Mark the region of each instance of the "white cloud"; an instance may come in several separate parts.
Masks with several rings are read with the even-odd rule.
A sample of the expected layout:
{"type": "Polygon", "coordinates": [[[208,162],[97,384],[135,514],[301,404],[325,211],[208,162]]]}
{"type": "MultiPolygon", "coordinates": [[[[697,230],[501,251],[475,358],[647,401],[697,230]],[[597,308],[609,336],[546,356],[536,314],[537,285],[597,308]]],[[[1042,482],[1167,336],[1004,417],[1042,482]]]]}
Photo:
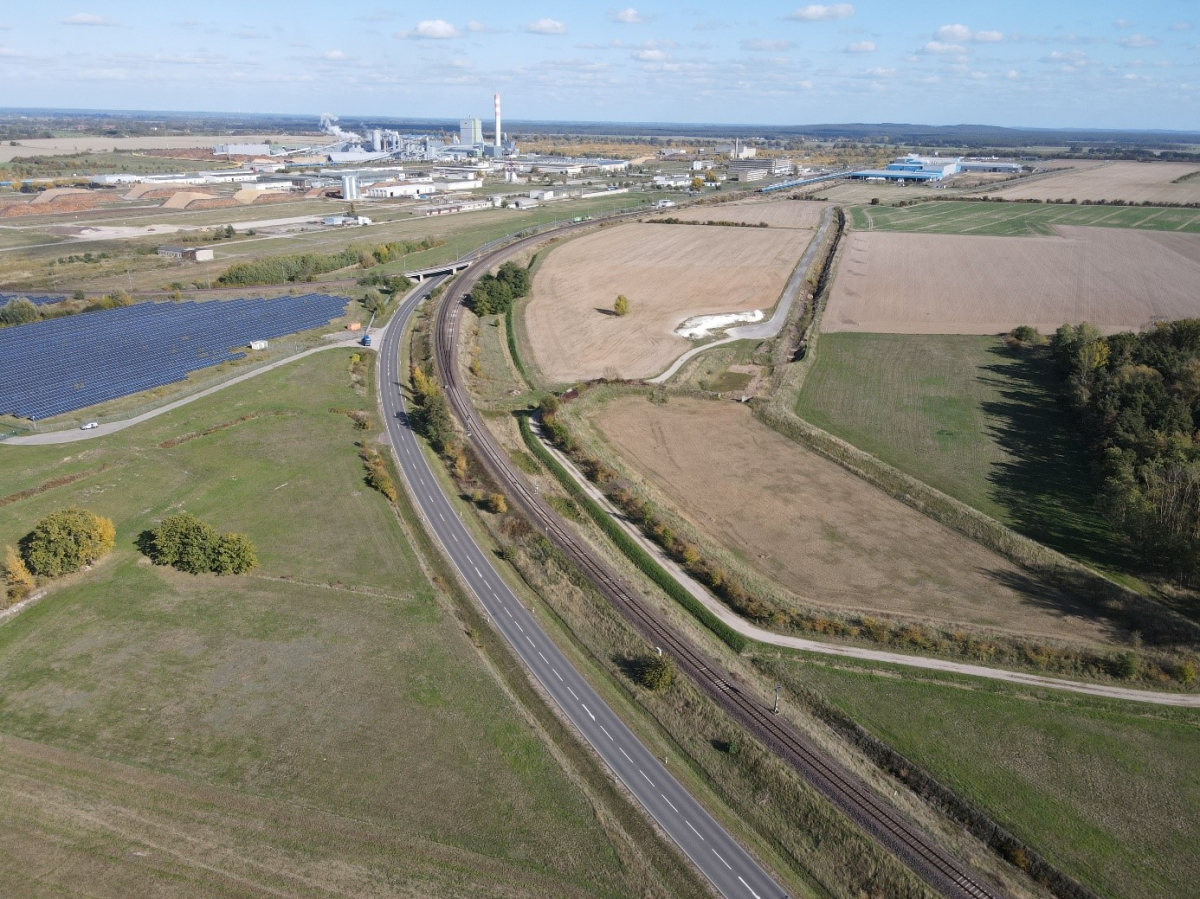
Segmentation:
{"type": "Polygon", "coordinates": [[[1183,32],[1193,30],[1193,23],[1180,21],[1182,22],[1178,22],[1172,23],[1168,30],[1174,32],[1183,32]]]}
{"type": "Polygon", "coordinates": [[[461,32],[456,26],[442,19],[420,21],[413,30],[396,32],[393,36],[400,39],[421,40],[447,40],[461,37],[461,32]]]}
{"type": "Polygon", "coordinates": [[[20,58],[26,55],[20,51],[11,48],[0,46],[0,58],[20,58]]]}
{"type": "Polygon", "coordinates": [[[964,24],[952,24],[939,27],[934,35],[935,41],[946,43],[964,43],[968,42],[995,43],[1003,41],[1004,36],[1001,32],[993,30],[974,31],[964,24]]]}
{"type": "Polygon", "coordinates": [[[868,53],[875,52],[877,48],[875,43],[871,41],[860,41],[847,46],[846,50],[851,53],[868,53]]]}
{"type": "Polygon", "coordinates": [[[494,29],[490,28],[483,23],[475,20],[470,20],[466,26],[466,31],[470,33],[480,34],[485,33],[494,33],[494,29]]]}
{"type": "Polygon", "coordinates": [[[759,52],[780,52],[788,50],[795,46],[791,41],[785,40],[753,39],[741,40],[740,45],[743,50],[759,52]]]}
{"type": "Polygon", "coordinates": [[[1019,74],[1016,69],[1011,69],[1006,72],[1005,77],[1011,80],[1019,78],[1019,74]]]}
{"type": "Polygon", "coordinates": [[[639,13],[635,8],[630,7],[610,13],[610,19],[615,22],[623,24],[642,24],[647,21],[646,17],[639,13]]]}
{"type": "Polygon", "coordinates": [[[878,78],[886,78],[893,77],[896,73],[896,68],[874,67],[866,70],[866,74],[878,78]]]}
{"type": "Polygon", "coordinates": [[[565,35],[568,31],[567,25],[561,21],[549,18],[541,18],[527,25],[524,30],[530,33],[544,35],[565,35]]]}
{"type": "Polygon", "coordinates": [[[1123,18],[1119,18],[1114,23],[1114,27],[1120,29],[1124,29],[1132,27],[1132,22],[1123,18]]]}
{"type": "Polygon", "coordinates": [[[958,44],[942,42],[935,40],[926,43],[922,49],[922,53],[933,55],[958,54],[964,54],[968,52],[965,47],[958,44]]]}
{"type": "Polygon", "coordinates": [[[1132,49],[1143,49],[1155,47],[1158,43],[1157,39],[1141,34],[1134,34],[1122,39],[1117,42],[1120,46],[1132,49]]]}
{"type": "Polygon", "coordinates": [[[103,16],[86,13],[76,13],[61,20],[62,24],[86,26],[113,26],[117,23],[103,16]]]}
{"type": "Polygon", "coordinates": [[[348,58],[344,52],[339,49],[325,51],[322,56],[325,60],[336,61],[345,60],[348,58]]]}
{"type": "Polygon", "coordinates": [[[717,20],[707,20],[698,23],[693,26],[693,30],[700,31],[721,30],[726,29],[730,26],[726,22],[717,20]]]}
{"type": "Polygon", "coordinates": [[[664,62],[671,59],[670,54],[663,50],[657,49],[643,49],[635,51],[631,54],[631,58],[644,62],[664,62]]]}
{"type": "Polygon", "coordinates": [[[833,21],[851,18],[855,15],[855,10],[852,4],[843,3],[829,5],[811,4],[797,9],[787,16],[788,19],[799,21],[833,21]]]}

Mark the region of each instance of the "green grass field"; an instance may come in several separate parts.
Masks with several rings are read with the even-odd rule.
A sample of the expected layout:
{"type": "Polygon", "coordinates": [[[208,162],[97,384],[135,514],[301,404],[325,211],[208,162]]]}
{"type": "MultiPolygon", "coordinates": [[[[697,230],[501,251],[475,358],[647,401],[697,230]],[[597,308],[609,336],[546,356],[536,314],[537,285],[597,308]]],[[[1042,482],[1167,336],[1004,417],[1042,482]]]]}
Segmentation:
{"type": "Polygon", "coordinates": [[[0,480],[4,497],[69,473],[88,475],[71,484],[0,505],[0,544],[14,543],[46,512],[76,503],[115,519],[118,549],[91,571],[79,574],[0,629],[0,868],[0,895],[78,894],[84,876],[91,896],[394,895],[451,896],[625,896],[644,891],[641,851],[563,768],[467,636],[447,593],[431,585],[390,506],[366,485],[353,441],[369,435],[331,407],[373,409],[373,394],[350,386],[347,351],[334,350],[305,359],[115,435],[88,442],[46,447],[0,447],[0,480]],[[149,565],[133,547],[138,533],[181,507],[225,530],[246,531],[257,545],[262,566],[249,577],[194,577],[149,565]],[[220,424],[229,428],[164,449],[163,443],[220,424]],[[232,423],[252,411],[266,416],[232,423]]]}
{"type": "Polygon", "coordinates": [[[1078,205],[974,202],[928,202],[909,207],[875,206],[858,206],[850,208],[852,227],[858,230],[871,230],[1001,236],[1052,235],[1054,225],[1091,226],[1200,233],[1200,209],[1149,207],[1083,206],[1078,205]]]}
{"type": "Polygon", "coordinates": [[[971,680],[935,682],[891,669],[874,674],[838,664],[793,660],[768,663],[771,675],[799,689],[811,689],[970,801],[986,810],[1067,873],[1112,899],[1151,899],[1189,895],[1200,878],[1200,856],[1195,852],[1196,823],[1200,810],[1200,715],[1194,711],[1169,710],[998,686],[984,687],[971,680]]]}
{"type": "Polygon", "coordinates": [[[1109,528],[1094,508],[1088,458],[1081,440],[1065,426],[1065,413],[1052,396],[1053,373],[1042,354],[1009,350],[998,338],[975,336],[933,336],[833,333],[821,335],[816,359],[797,404],[797,414],[907,473],[1058,550],[1110,570],[1127,564],[1109,528]]]}

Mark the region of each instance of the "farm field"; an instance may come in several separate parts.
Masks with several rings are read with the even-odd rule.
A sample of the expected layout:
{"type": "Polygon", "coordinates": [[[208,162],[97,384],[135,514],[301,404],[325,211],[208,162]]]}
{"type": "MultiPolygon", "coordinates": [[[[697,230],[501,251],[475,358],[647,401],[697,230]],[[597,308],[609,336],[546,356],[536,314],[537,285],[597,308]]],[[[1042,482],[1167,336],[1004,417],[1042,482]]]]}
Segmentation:
{"type": "Polygon", "coordinates": [[[797,405],[798,415],[899,469],[1055,549],[1108,569],[1119,564],[1122,552],[1094,506],[1094,488],[1088,473],[1090,461],[1078,436],[1067,428],[1054,394],[1055,374],[1045,353],[1009,349],[996,337],[835,333],[823,335],[797,405]]]}
{"type": "MultiPolygon", "coordinates": [[[[16,147],[6,144],[0,147],[0,162],[6,162],[18,156],[66,155],[80,152],[91,153],[103,153],[115,150],[124,153],[155,149],[189,149],[199,147],[212,147],[218,144],[275,142],[290,146],[304,146],[323,139],[320,134],[306,135],[214,136],[183,135],[158,137],[128,137],[78,136],[38,139],[21,139],[16,147]]],[[[222,157],[213,157],[213,169],[223,163],[222,157]]]]}
{"type": "Polygon", "coordinates": [[[893,668],[879,669],[803,660],[762,660],[771,677],[796,690],[811,689],[973,803],[982,807],[1062,869],[1099,893],[1113,899],[1155,899],[1188,895],[1200,876],[1200,859],[1195,849],[1195,822],[1200,814],[1200,781],[1193,775],[1200,760],[1200,716],[1195,711],[1151,712],[1132,704],[1042,694],[1021,688],[985,688],[965,680],[934,681],[893,668]]]}
{"type": "Polygon", "coordinates": [[[757,421],[745,406],[729,402],[684,399],[657,406],[641,398],[621,398],[604,404],[592,421],[620,458],[703,532],[740,556],[746,563],[813,605],[867,614],[889,613],[994,631],[1095,643],[1104,640],[1105,629],[1067,598],[1032,581],[1014,565],[873,488],[837,464],[811,452],[757,421]]]}
{"type": "Polygon", "coordinates": [[[331,350],[113,436],[67,447],[0,447],[0,544],[13,544],[44,513],[76,503],[113,518],[118,529],[115,553],[0,628],[0,834],[0,894],[26,895],[31,871],[38,873],[40,896],[79,892],[84,882],[91,896],[614,896],[642,894],[645,856],[580,783],[580,758],[567,746],[552,752],[467,636],[449,597],[424,575],[409,539],[383,497],[366,487],[354,442],[365,435],[333,407],[374,408],[370,392],[351,389],[347,353],[331,350]],[[136,535],[167,513],[183,507],[223,530],[246,531],[257,544],[261,567],[245,578],[193,576],[149,565],[133,547],[136,535]],[[42,485],[43,493],[13,501],[10,494],[42,485]],[[57,488],[52,480],[71,473],[84,478],[57,488]]]}
{"type": "Polygon", "coordinates": [[[769,227],[816,230],[827,204],[808,201],[774,200],[702,205],[666,213],[665,217],[674,218],[684,221],[719,221],[743,223],[755,225],[765,221],[769,227]]]}
{"type": "Polygon", "coordinates": [[[1200,179],[1194,178],[1182,183],[1172,183],[1178,179],[1200,170],[1200,165],[1193,163],[1160,162],[1146,163],[1118,161],[1085,169],[1073,169],[1025,184],[1018,183],[998,190],[1006,199],[1075,200],[1121,200],[1134,203],[1200,203],[1200,179]]]}
{"type": "Polygon", "coordinates": [[[604,229],[563,243],[549,252],[534,275],[532,296],[524,310],[524,323],[536,363],[548,383],[562,383],[598,377],[641,378],[657,374],[694,343],[672,333],[681,322],[694,315],[772,309],[811,236],[809,231],[674,226],[639,223],[604,229]],[[617,294],[628,296],[630,312],[621,318],[610,313],[617,294]]]}
{"type": "Polygon", "coordinates": [[[1122,228],[1200,233],[1200,209],[1183,209],[1163,207],[1131,207],[971,202],[935,202],[900,208],[885,206],[857,206],[850,209],[853,228],[863,231],[885,231],[1002,236],[1053,235],[1058,225],[1122,228]]]}
{"type": "Polygon", "coordinates": [[[997,334],[1026,323],[1048,333],[1065,323],[1090,322],[1107,333],[1139,328],[1154,318],[1178,319],[1200,314],[1200,299],[1193,287],[1200,282],[1200,235],[1060,226],[1056,237],[1029,238],[875,232],[853,232],[848,235],[822,326],[824,331],[936,334],[997,334]]]}

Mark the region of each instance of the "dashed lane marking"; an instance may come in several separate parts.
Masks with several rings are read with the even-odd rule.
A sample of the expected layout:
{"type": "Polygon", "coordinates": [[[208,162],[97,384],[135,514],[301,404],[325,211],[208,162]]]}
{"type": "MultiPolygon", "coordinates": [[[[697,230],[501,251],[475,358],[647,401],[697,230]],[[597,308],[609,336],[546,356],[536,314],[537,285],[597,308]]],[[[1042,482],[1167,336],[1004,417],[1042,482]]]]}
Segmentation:
{"type": "Polygon", "coordinates": [[[732,868],[720,854],[714,848],[712,850],[714,854],[728,868],[726,869],[732,870],[732,868]]]}
{"type": "Polygon", "coordinates": [[[679,811],[674,805],[664,794],[660,794],[670,807],[677,813],[679,811]]]}
{"type": "Polygon", "coordinates": [[[571,689],[569,685],[567,687],[568,690],[574,698],[578,701],[579,701],[579,697],[575,693],[572,688],[571,689]]]}
{"type": "Polygon", "coordinates": [[[530,645],[535,647],[536,649],[536,646],[532,640],[527,634],[526,638],[530,645]]]}
{"type": "Polygon", "coordinates": [[[562,677],[557,670],[552,668],[552,670],[556,676],[561,681],[559,682],[563,682],[563,678],[562,677]]]}
{"type": "Polygon", "coordinates": [[[595,716],[586,705],[581,702],[581,705],[585,711],[593,721],[597,720],[595,716]]]}
{"type": "Polygon", "coordinates": [[[633,760],[631,758],[625,751],[622,747],[618,746],[619,749],[626,758],[626,759],[632,763],[633,760]]]}
{"type": "Polygon", "coordinates": [[[657,786],[651,780],[646,773],[639,768],[639,772],[643,777],[653,787],[657,786]]]}
{"type": "Polygon", "coordinates": [[[743,883],[754,899],[762,899],[746,882],[739,874],[738,880],[743,883]]]}
{"type": "Polygon", "coordinates": [[[539,650],[538,655],[542,658],[543,662],[547,663],[549,665],[548,660],[543,653],[539,650]]]}
{"type": "Polygon", "coordinates": [[[613,738],[611,735],[603,725],[600,725],[601,729],[608,738],[613,742],[613,738]]]}
{"type": "Polygon", "coordinates": [[[690,822],[685,819],[685,824],[691,829],[692,829],[695,834],[703,840],[705,839],[696,829],[690,822]]]}

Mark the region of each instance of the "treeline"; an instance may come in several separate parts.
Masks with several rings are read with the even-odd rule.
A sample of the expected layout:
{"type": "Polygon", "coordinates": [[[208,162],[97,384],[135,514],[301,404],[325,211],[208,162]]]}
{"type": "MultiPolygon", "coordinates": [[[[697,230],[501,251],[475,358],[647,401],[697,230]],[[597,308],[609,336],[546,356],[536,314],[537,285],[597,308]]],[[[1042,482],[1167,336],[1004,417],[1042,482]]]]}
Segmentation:
{"type": "Polygon", "coordinates": [[[296,282],[312,282],[319,275],[356,265],[364,269],[396,260],[408,254],[424,251],[441,245],[445,242],[430,236],[417,241],[404,241],[381,244],[371,249],[353,245],[337,252],[325,254],[312,253],[283,255],[236,263],[226,270],[216,281],[220,286],[249,286],[296,282]]]}
{"type": "Polygon", "coordinates": [[[85,298],[77,294],[73,301],[69,301],[38,305],[23,297],[17,297],[0,306],[0,328],[46,320],[83,313],[122,307],[132,304],[132,298],[120,290],[88,303],[85,298]]]}
{"type": "Polygon", "coordinates": [[[1096,457],[1102,510],[1148,569],[1169,573],[1185,583],[1193,578],[1200,563],[1200,318],[1158,324],[1143,333],[1122,333],[1106,337],[1090,324],[1060,327],[1050,343],[1070,403],[1080,412],[1084,431],[1096,457]]]}
{"type": "Polygon", "coordinates": [[[468,308],[478,316],[507,313],[515,300],[528,295],[531,289],[531,278],[528,270],[510,261],[502,264],[496,275],[486,274],[476,283],[467,301],[468,308]]]}
{"type": "Polygon", "coordinates": [[[668,217],[661,219],[651,219],[649,223],[661,223],[668,224],[714,226],[733,227],[760,228],[768,228],[769,224],[764,221],[758,223],[754,223],[718,220],[707,220],[703,221],[691,220],[684,220],[677,217],[668,217]]]}

